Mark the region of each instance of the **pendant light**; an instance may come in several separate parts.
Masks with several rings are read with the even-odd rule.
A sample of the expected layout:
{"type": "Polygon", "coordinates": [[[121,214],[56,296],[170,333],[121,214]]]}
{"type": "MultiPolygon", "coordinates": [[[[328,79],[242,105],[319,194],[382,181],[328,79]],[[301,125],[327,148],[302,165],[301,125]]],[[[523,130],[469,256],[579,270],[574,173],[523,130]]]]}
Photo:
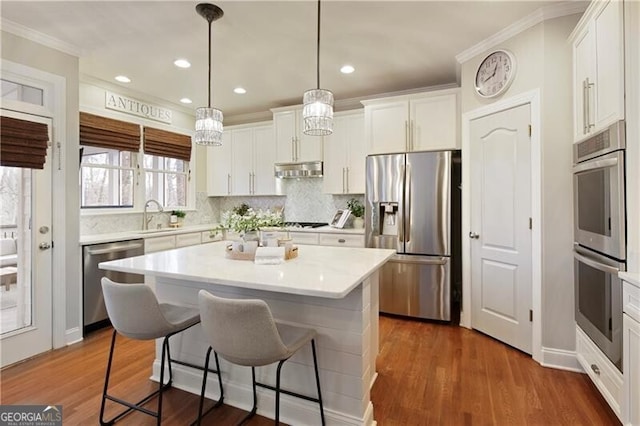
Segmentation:
{"type": "Polygon", "coordinates": [[[333,126],[333,106],[334,100],[332,91],[320,89],[320,34],[321,12],[320,0],[318,0],[317,25],[317,88],[305,91],[303,95],[303,132],[307,135],[318,136],[331,135],[333,126]]]}
{"type": "Polygon", "coordinates": [[[209,146],[222,146],[223,120],[223,115],[221,110],[211,107],[211,99],[212,95],[211,84],[211,26],[212,22],[222,17],[223,13],[222,9],[215,5],[207,3],[201,3],[196,6],[197,13],[206,19],[208,23],[208,107],[200,107],[196,109],[196,118],[194,140],[197,144],[209,146]]]}

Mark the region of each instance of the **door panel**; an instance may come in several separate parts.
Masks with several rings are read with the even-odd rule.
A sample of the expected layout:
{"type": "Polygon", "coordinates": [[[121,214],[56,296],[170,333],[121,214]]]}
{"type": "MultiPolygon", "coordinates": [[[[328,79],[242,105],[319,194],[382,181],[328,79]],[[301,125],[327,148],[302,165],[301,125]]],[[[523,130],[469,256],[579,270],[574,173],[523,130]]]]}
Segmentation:
{"type": "MultiPolygon", "coordinates": [[[[16,253],[15,265],[2,265],[3,283],[0,296],[0,368],[52,349],[52,217],[52,200],[51,196],[52,166],[51,150],[49,147],[45,164],[43,170],[35,169],[2,167],[2,178],[7,177],[10,173],[16,179],[14,197],[10,202],[7,198],[9,191],[3,186],[2,200],[3,210],[12,202],[15,209],[15,232],[12,239],[16,253]]],[[[3,110],[0,115],[47,124],[51,140],[52,121],[48,118],[3,110]]],[[[7,221],[3,215],[3,223],[7,221]]]]}
{"type": "Polygon", "coordinates": [[[407,154],[406,164],[405,215],[405,253],[410,254],[437,255],[451,255],[451,249],[449,244],[450,236],[451,151],[431,152],[411,153],[407,154]]]}
{"type": "Polygon", "coordinates": [[[526,104],[471,121],[470,131],[471,145],[471,285],[472,327],[496,338],[527,353],[531,353],[532,341],[532,330],[529,314],[532,296],[531,281],[531,231],[528,224],[531,213],[530,142],[529,137],[530,105],[526,104]]]}

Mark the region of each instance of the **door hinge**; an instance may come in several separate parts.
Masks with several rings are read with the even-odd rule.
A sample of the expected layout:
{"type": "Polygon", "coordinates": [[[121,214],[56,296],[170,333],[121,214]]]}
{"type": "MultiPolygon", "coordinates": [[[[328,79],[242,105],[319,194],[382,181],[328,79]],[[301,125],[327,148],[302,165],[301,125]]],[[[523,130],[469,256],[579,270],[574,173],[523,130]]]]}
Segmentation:
{"type": "Polygon", "coordinates": [[[529,137],[533,136],[532,135],[532,126],[531,124],[529,125],[528,126],[529,137]]]}
{"type": "Polygon", "coordinates": [[[532,322],[533,320],[533,312],[530,308],[529,313],[529,321],[532,322]]]}
{"type": "Polygon", "coordinates": [[[529,229],[532,230],[532,219],[530,216],[529,221],[529,229]]]}

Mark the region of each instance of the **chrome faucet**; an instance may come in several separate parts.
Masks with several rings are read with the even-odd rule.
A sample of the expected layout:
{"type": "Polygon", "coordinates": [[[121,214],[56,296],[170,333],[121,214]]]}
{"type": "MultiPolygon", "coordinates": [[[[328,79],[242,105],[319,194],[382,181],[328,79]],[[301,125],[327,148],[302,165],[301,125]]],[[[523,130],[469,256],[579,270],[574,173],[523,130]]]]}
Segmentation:
{"type": "Polygon", "coordinates": [[[145,203],[144,207],[143,216],[143,230],[147,230],[148,228],[149,222],[152,220],[153,216],[147,218],[147,209],[151,203],[155,203],[157,206],[159,212],[163,212],[163,208],[159,202],[154,199],[150,199],[145,203]]]}

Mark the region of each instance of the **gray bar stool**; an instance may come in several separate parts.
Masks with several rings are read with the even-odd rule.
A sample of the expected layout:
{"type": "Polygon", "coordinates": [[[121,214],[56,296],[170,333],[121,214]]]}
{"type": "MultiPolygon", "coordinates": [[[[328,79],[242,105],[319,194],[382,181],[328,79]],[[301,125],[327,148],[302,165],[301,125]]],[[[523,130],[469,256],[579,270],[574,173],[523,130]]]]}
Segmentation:
{"type": "Polygon", "coordinates": [[[206,370],[212,349],[218,362],[217,354],[233,364],[252,367],[253,405],[252,410],[240,423],[240,425],[257,413],[257,399],[256,386],[276,391],[275,424],[279,424],[280,393],[282,393],[318,403],[320,408],[321,424],[325,424],[315,345],[316,330],[283,324],[275,321],[267,304],[262,300],[225,299],[217,297],[204,290],[200,290],[198,297],[203,330],[206,339],[210,346],[207,352],[205,364],[205,373],[203,381],[198,416],[195,423],[199,424],[203,416],[202,412],[206,385],[206,370]],[[309,341],[311,343],[318,397],[315,398],[281,389],[280,384],[281,369],[284,362],[292,356],[309,341]],[[257,382],[255,376],[255,367],[267,365],[278,362],[275,387],[257,382]]]}
{"type": "Polygon", "coordinates": [[[171,387],[172,377],[171,358],[169,348],[169,337],[185,330],[200,322],[200,318],[198,309],[164,303],[159,303],[153,291],[144,284],[118,284],[105,277],[102,281],[102,286],[107,313],[114,328],[105,379],[100,412],[100,425],[111,425],[132,411],[136,410],[155,417],[159,426],[161,424],[162,410],[162,395],[164,391],[171,387]],[[136,403],[132,403],[108,394],[108,387],[117,333],[129,338],[139,340],[147,340],[163,338],[159,388],[136,403]],[[129,408],[109,420],[104,420],[104,412],[107,399],[129,408]],[[158,407],[156,413],[142,406],[157,394],[158,396],[158,407]],[[164,384],[165,357],[168,361],[169,381],[164,384]]]}

